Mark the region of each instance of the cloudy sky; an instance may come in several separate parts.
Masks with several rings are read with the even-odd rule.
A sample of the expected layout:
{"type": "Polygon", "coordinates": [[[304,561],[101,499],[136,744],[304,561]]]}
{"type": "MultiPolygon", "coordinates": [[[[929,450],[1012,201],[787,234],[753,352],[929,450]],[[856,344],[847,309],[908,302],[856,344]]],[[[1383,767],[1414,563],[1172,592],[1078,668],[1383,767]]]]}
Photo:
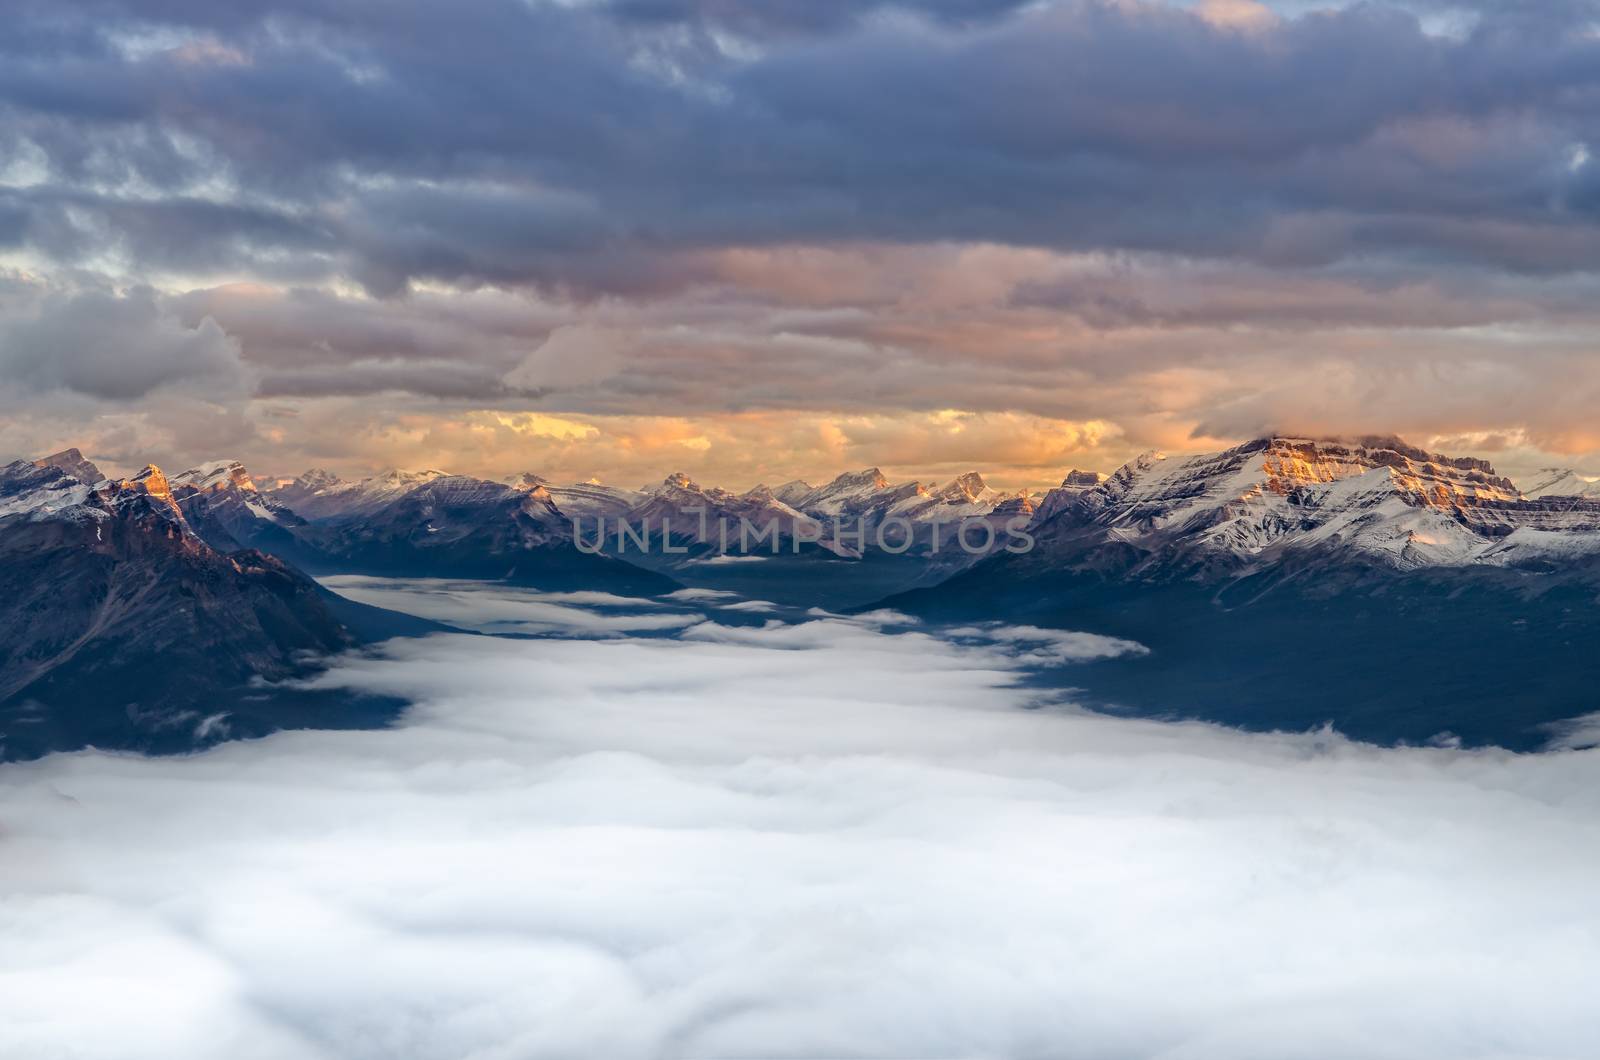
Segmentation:
{"type": "Polygon", "coordinates": [[[1138,649],[1091,634],[998,627],[932,634],[883,613],[734,626],[714,601],[707,621],[668,601],[344,578],[340,590],[476,628],[559,634],[532,640],[447,633],[340,658],[318,684],[415,698],[402,725],[377,732],[288,732],[169,759],[81,751],[0,769],[0,1054],[128,1060],[429,1060],[603,1057],[1047,1057],[1056,1060],[1383,1060],[1593,1057],[1600,914],[1593,895],[1600,836],[1599,750],[1537,755],[1356,745],[1328,732],[1270,735],[1084,713],[1019,681],[1024,670],[1138,649]]]}
{"type": "Polygon", "coordinates": [[[1398,433],[1417,443],[1489,455],[1513,473],[1555,463],[1600,473],[1600,363],[1591,355],[1600,302],[1600,7],[1594,0],[1303,2],[1116,0],[462,0],[428,5],[342,0],[11,0],[0,46],[0,452],[11,457],[76,443],[114,468],[238,455],[263,472],[417,466],[641,483],[677,469],[734,486],[877,464],[901,476],[936,477],[977,466],[1005,485],[1049,483],[1072,465],[1108,470],[1140,450],[1210,448],[1266,430],[1398,433]]]}

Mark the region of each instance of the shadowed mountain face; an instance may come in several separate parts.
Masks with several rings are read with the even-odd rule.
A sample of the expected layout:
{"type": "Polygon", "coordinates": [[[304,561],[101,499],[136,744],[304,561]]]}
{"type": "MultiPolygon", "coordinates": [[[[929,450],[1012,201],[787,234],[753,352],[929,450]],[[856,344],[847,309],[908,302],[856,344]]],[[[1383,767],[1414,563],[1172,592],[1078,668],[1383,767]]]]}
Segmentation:
{"type": "Polygon", "coordinates": [[[87,743],[180,750],[218,737],[328,720],[274,683],[357,639],[417,632],[415,624],[331,597],[298,571],[498,580],[543,588],[654,595],[686,582],[800,606],[854,607],[921,584],[887,603],[932,618],[1052,625],[1126,637],[1153,650],[1076,671],[1090,699],[1108,707],[1204,717],[1257,728],[1309,728],[1331,721],[1353,736],[1388,742],[1445,739],[1536,748],[1556,722],[1599,709],[1600,665],[1586,648],[1599,634],[1600,504],[1583,478],[1554,468],[1527,494],[1482,461],[1437,456],[1384,437],[1342,442],[1275,436],[1213,454],[1169,459],[1151,453],[1108,477],[1074,471],[1045,496],[999,494],[968,474],[938,489],[892,485],[875,468],[814,487],[798,482],[735,494],[677,476],[638,492],[594,485],[555,487],[530,474],[506,484],[435,472],[394,472],[353,483],[311,472],[283,490],[262,492],[239,463],[219,460],[167,478],[156,468],[112,482],[74,450],[0,469],[0,700],[8,755],[87,743]],[[1026,523],[1033,549],[979,556],[951,549],[849,549],[838,527],[870,539],[893,519],[937,535],[954,522],[1026,523]],[[671,527],[678,552],[578,548],[571,521],[576,515],[671,527]],[[747,556],[723,555],[701,520],[744,519],[773,532],[747,556]]]}
{"type": "Polygon", "coordinates": [[[1134,639],[1153,649],[1148,657],[1096,664],[1078,675],[1101,705],[1145,712],[1201,717],[1249,727],[1303,729],[1331,722],[1351,736],[1387,742],[1451,739],[1532,749],[1546,742],[1550,724],[1600,709],[1600,661],[1590,649],[1600,635],[1600,502],[1578,497],[1526,497],[1485,463],[1429,455],[1389,439],[1349,443],[1264,438],[1221,454],[1181,459],[1143,458],[1074,497],[1033,528],[1037,545],[1029,554],[997,556],[936,587],[890,598],[886,604],[931,618],[961,620],[981,617],[1082,629],[1134,639]]]}
{"type": "Polygon", "coordinates": [[[270,536],[286,529],[289,540],[278,542],[279,553],[313,573],[361,573],[393,576],[495,579],[553,589],[596,589],[633,594],[668,593],[679,586],[670,578],[603,554],[586,554],[575,546],[571,521],[541,487],[519,488],[469,477],[431,473],[415,475],[398,472],[353,484],[330,479],[307,483],[303,476],[301,490],[281,491],[271,496],[299,496],[300,507],[322,514],[308,522],[259,521],[245,539],[267,546],[270,536]]]}
{"type": "Polygon", "coordinates": [[[73,467],[98,484],[83,481],[58,464],[17,462],[0,471],[0,757],[23,757],[89,745],[157,751],[185,751],[226,736],[259,734],[292,724],[373,724],[394,709],[390,704],[336,705],[258,685],[305,673],[315,657],[350,647],[356,638],[326,604],[324,591],[279,559],[250,549],[220,554],[190,529],[165,477],[153,467],[128,480],[105,482],[96,470],[73,467]]]}
{"type": "Polygon", "coordinates": [[[34,462],[37,467],[54,467],[66,472],[71,477],[85,484],[92,485],[104,480],[104,476],[94,464],[84,458],[80,450],[76,448],[69,449],[44,457],[34,462]]]}
{"type": "Polygon", "coordinates": [[[680,472],[638,492],[595,485],[555,486],[531,472],[509,480],[516,488],[542,491],[566,518],[580,520],[586,545],[600,543],[606,552],[696,587],[726,590],[796,606],[850,607],[920,584],[936,583],[1010,541],[1033,517],[1037,494],[1009,494],[989,488],[977,472],[964,473],[940,488],[915,482],[893,484],[876,468],[841,475],[819,488],[797,480],[772,488],[762,485],[740,493],[700,484],[680,472]],[[604,519],[604,541],[597,536],[604,519]]]}
{"type": "Polygon", "coordinates": [[[293,556],[298,548],[297,530],[306,525],[306,520],[276,500],[261,493],[243,465],[235,461],[219,461],[191,469],[173,477],[171,482],[174,498],[190,527],[201,539],[219,551],[228,552],[247,547],[281,556],[293,556]]]}

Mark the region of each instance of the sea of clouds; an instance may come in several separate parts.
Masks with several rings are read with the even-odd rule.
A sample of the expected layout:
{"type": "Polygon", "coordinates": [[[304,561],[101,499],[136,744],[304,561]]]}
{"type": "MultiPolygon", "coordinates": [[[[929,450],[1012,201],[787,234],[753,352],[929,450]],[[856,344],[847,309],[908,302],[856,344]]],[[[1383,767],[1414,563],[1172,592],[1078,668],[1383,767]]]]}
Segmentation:
{"type": "Polygon", "coordinates": [[[1090,714],[1022,682],[1027,670],[1139,649],[1107,638],[998,626],[927,634],[895,614],[718,617],[717,597],[654,601],[365,579],[341,591],[513,637],[462,633],[396,641],[341,659],[318,685],[409,696],[417,705],[389,731],[285,733],[177,759],[84,752],[0,767],[0,1057],[264,1060],[736,1057],[1404,1058],[1593,1057],[1600,947],[1600,753],[1534,755],[1356,746],[1333,734],[1263,735],[1090,714]]]}

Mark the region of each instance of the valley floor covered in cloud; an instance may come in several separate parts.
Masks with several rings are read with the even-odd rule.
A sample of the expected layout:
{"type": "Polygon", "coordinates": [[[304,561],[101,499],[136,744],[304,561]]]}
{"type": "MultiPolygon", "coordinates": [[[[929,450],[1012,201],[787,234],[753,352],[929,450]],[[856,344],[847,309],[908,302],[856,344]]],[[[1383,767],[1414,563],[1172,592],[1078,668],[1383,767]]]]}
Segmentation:
{"type": "Polygon", "coordinates": [[[543,637],[440,633],[341,658],[318,685],[406,696],[417,704],[393,730],[291,733],[166,760],[85,751],[0,769],[0,1056],[199,1058],[858,1057],[971,1056],[1245,1058],[1593,1056],[1593,984],[1600,979],[1600,751],[1540,755],[1364,747],[1328,733],[1271,736],[1090,714],[1022,682],[1027,670],[1137,648],[1122,641],[1000,626],[934,636],[892,615],[699,618],[686,598],[639,605],[593,593],[550,598],[443,583],[392,587],[361,578],[360,591],[390,606],[409,596],[443,621],[543,637]]]}

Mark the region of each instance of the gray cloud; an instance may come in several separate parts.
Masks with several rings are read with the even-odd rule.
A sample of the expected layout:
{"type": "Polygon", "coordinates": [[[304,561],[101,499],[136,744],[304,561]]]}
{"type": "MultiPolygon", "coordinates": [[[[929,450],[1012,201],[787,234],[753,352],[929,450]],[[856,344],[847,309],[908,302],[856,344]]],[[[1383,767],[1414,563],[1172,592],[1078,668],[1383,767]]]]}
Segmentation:
{"type": "Polygon", "coordinates": [[[143,287],[121,294],[100,291],[56,292],[25,300],[14,316],[0,318],[0,376],[6,387],[28,393],[63,391],[105,401],[122,401],[143,398],[164,387],[173,386],[192,393],[197,387],[218,396],[237,396],[248,391],[249,381],[236,344],[209,316],[188,326],[163,310],[154,291],[143,287]]]}
{"type": "MultiPolygon", "coordinates": [[[[965,1055],[1182,1058],[1588,1056],[1595,974],[1595,751],[1536,756],[1356,746],[1331,733],[1263,736],[1082,714],[1020,685],[1022,661],[992,634],[965,645],[875,622],[827,618],[766,628],[697,625],[681,638],[602,640],[435,636],[344,659],[323,684],[415,696],[419,703],[394,731],[284,734],[176,760],[82,753],[0,768],[0,851],[8,868],[0,909],[0,1052],[31,1057],[70,1041],[78,1057],[179,1060],[227,1054],[259,1060],[588,1056],[965,1055]]],[[[479,620],[548,619],[547,602],[494,596],[479,620]]]]}
{"type": "Polygon", "coordinates": [[[148,404],[200,335],[238,349],[244,383],[210,388],[213,407],[186,436],[277,458],[291,433],[321,460],[429,434],[425,419],[484,409],[681,418],[778,410],[846,414],[956,409],[1111,422],[1129,447],[1174,446],[1193,434],[1294,420],[1344,430],[1536,432],[1587,453],[1596,274],[1600,47],[1591,3],[1272,4],[1273,16],[1243,5],[972,0],[755,5],[705,0],[565,4],[503,0],[404,6],[280,0],[237,3],[18,0],[0,71],[0,251],[63,298],[104,298],[145,285],[182,356],[129,344],[153,368],[47,378],[32,360],[17,377],[58,392],[3,436],[71,443],[92,409],[92,434],[194,461],[148,404]],[[108,400],[139,421],[106,422],[108,400]]]}
{"type": "Polygon", "coordinates": [[[553,5],[494,0],[398,9],[297,2],[214,13],[189,4],[24,6],[34,46],[0,78],[0,136],[43,153],[52,176],[42,189],[11,193],[6,209],[34,249],[68,259],[115,237],[148,263],[350,275],[386,294],[414,279],[641,292],[683,282],[676,254],[709,245],[872,238],[913,242],[956,239],[1317,263],[1358,255],[1421,255],[1515,269],[1586,269],[1597,263],[1592,165],[1572,166],[1574,147],[1596,136],[1597,48],[1580,5],[1542,5],[1531,15],[1485,8],[1464,37],[1430,35],[1407,9],[1365,5],[1301,15],[1246,33],[1172,7],[1084,2],[1039,5],[971,23],[941,18],[1011,5],[935,4],[876,19],[854,17],[870,5],[810,5],[816,32],[792,36],[787,4],[741,22],[755,50],[720,49],[670,27],[715,22],[756,10],[743,4],[553,5]],[[169,49],[128,49],[122,37],[152,23],[193,39],[169,49]],[[221,178],[235,188],[221,205],[202,190],[221,178]]]}

